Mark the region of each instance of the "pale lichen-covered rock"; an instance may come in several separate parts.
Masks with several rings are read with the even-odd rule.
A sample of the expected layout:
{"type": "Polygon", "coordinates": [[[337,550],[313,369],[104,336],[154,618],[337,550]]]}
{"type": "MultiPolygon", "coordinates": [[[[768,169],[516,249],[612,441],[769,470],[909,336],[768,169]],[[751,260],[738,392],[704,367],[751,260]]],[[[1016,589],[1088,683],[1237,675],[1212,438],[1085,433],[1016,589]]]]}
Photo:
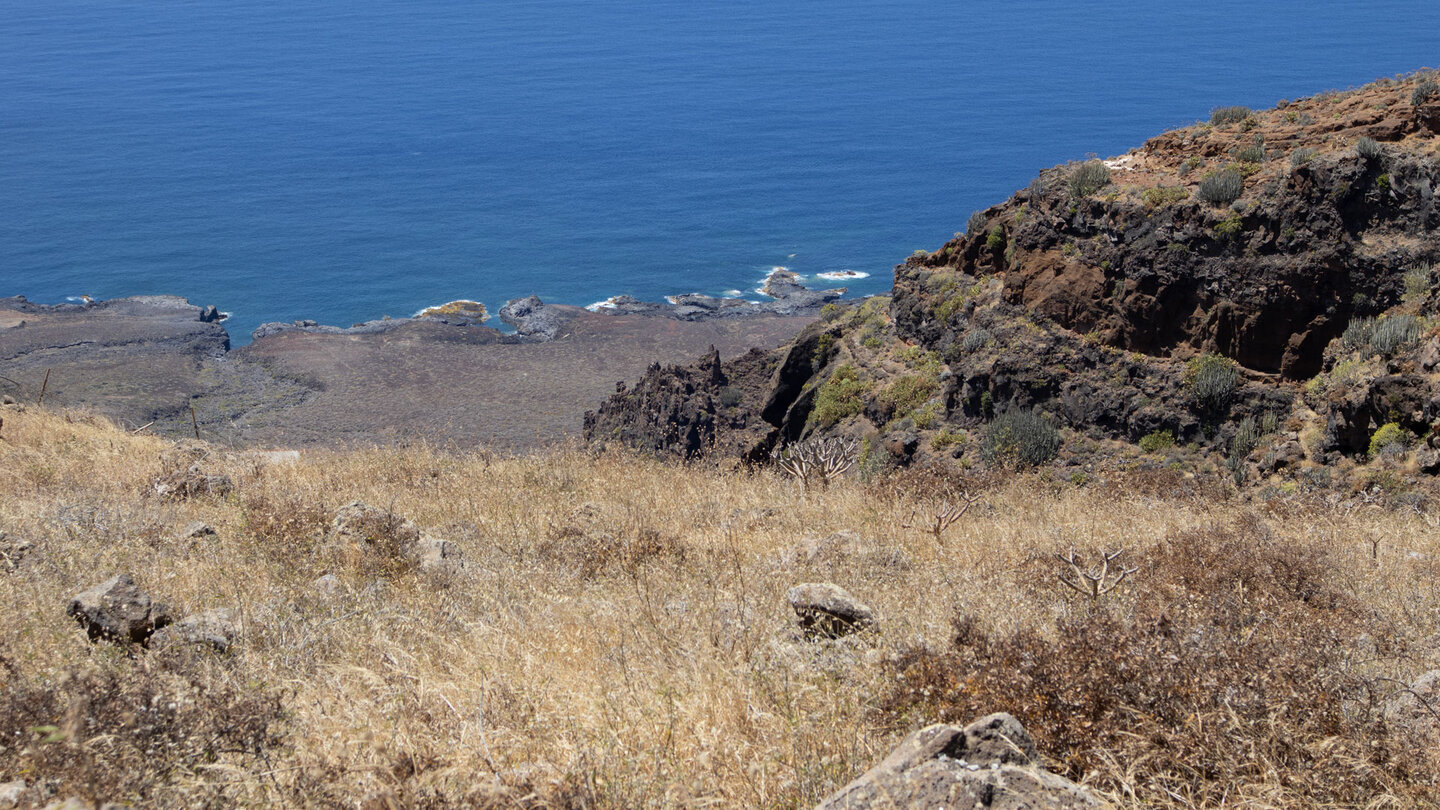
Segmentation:
{"type": "Polygon", "coordinates": [[[151,637],[151,647],[159,648],[184,645],[209,647],[217,652],[224,653],[231,650],[235,640],[239,635],[239,628],[234,618],[233,612],[227,609],[212,609],[187,617],[160,629],[151,637]]]}
{"type": "Polygon", "coordinates": [[[27,783],[22,779],[4,783],[0,783],[0,808],[14,807],[18,804],[26,789],[27,783]]]}
{"type": "Polygon", "coordinates": [[[154,483],[154,492],[162,498],[180,500],[207,495],[211,495],[223,497],[233,489],[233,483],[228,476],[217,474],[213,475],[205,472],[198,463],[183,470],[178,470],[162,477],[154,483]]]}
{"type": "Polygon", "coordinates": [[[172,618],[165,604],[155,602],[137,587],[130,575],[121,574],[79,593],[71,599],[66,612],[83,627],[92,641],[103,639],[125,643],[146,644],[155,631],[172,623],[172,618]]]}
{"type": "Polygon", "coordinates": [[[875,621],[874,611],[839,586],[832,583],[804,583],[791,588],[787,593],[787,599],[796,613],[801,627],[809,637],[821,637],[836,638],[873,625],[875,621]]]}
{"type": "Polygon", "coordinates": [[[431,573],[456,573],[463,567],[460,550],[454,543],[423,533],[412,521],[383,509],[371,506],[361,501],[354,501],[340,508],[332,522],[330,533],[331,541],[361,548],[374,553],[391,553],[408,560],[420,570],[431,573]]]}
{"type": "Polygon", "coordinates": [[[1387,703],[1385,710],[1385,719],[1390,726],[1425,741],[1440,742],[1440,670],[1432,670],[1422,675],[1407,687],[1393,696],[1387,703]]]}
{"type": "Polygon", "coordinates": [[[945,724],[929,726],[907,737],[882,762],[822,802],[816,810],[898,810],[902,808],[946,808],[950,810],[1053,808],[1060,810],[1109,807],[1106,803],[1087,789],[1042,768],[1033,740],[1014,716],[1002,713],[988,715],[963,728],[945,724]]]}
{"type": "Polygon", "coordinates": [[[196,541],[209,540],[215,538],[218,534],[215,528],[209,524],[202,521],[194,521],[189,524],[181,531],[179,536],[182,541],[196,541]]]}

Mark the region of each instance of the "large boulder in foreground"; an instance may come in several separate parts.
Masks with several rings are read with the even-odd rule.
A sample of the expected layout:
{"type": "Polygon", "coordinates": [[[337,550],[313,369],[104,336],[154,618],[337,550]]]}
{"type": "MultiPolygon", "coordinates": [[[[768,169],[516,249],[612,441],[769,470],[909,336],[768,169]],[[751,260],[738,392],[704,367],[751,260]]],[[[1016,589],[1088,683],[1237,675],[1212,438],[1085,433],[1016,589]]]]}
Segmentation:
{"type": "Polygon", "coordinates": [[[870,810],[943,807],[949,810],[976,810],[983,807],[1001,810],[1101,808],[1110,806],[1085,788],[1042,768],[1033,740],[1019,722],[1010,714],[996,713],[982,718],[963,728],[940,723],[909,735],[878,765],[822,802],[816,810],[870,810]]]}
{"type": "Polygon", "coordinates": [[[145,644],[157,630],[171,624],[172,618],[165,604],[155,602],[137,586],[129,574],[120,574],[75,595],[67,605],[67,614],[74,618],[86,631],[91,641],[108,640],[123,643],[145,644]]]}

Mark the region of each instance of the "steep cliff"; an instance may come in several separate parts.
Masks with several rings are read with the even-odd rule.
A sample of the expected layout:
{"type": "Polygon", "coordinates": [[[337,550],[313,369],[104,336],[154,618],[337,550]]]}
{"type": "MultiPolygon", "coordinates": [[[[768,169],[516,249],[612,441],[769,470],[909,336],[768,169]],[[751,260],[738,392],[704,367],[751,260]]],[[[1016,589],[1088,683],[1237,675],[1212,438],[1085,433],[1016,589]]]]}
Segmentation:
{"type": "Polygon", "coordinates": [[[1222,107],[1207,122],[1164,133],[1125,155],[1050,168],[1009,200],[972,216],[965,231],[932,253],[918,252],[896,268],[893,296],[847,309],[834,308],[784,348],[723,363],[711,356],[701,370],[652,367],[634,388],[623,390],[587,417],[586,434],[595,443],[616,442],[690,456],[716,452],[759,461],[776,446],[835,432],[864,440],[862,467],[940,457],[968,463],[1015,460],[1014,431],[1056,430],[1066,463],[1093,466],[1103,443],[1141,444],[1151,451],[1187,444],[1193,458],[1224,458],[1237,479],[1370,453],[1374,432],[1393,421],[1417,444],[1440,416],[1439,343],[1435,330],[1440,174],[1440,94],[1427,74],[1280,104],[1266,111],[1222,107]],[[1378,350],[1360,333],[1382,331],[1378,350]],[[1031,427],[1010,428],[1019,413],[1031,427]]]}

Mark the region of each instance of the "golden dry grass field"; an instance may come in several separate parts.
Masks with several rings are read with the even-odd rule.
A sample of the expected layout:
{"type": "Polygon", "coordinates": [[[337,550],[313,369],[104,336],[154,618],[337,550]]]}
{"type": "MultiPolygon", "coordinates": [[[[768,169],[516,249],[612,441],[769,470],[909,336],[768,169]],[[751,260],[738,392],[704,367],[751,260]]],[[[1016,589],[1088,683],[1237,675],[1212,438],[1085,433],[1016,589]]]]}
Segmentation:
{"type": "Polygon", "coordinates": [[[1035,474],[968,481],[923,472],[805,492],[772,471],[734,471],[565,449],[519,457],[418,448],[305,453],[292,462],[217,448],[201,463],[235,481],[230,494],[166,501],[152,491],[171,442],[128,434],[91,415],[5,408],[0,459],[0,544],[31,543],[0,563],[0,781],[25,780],[24,807],[74,796],[141,807],[809,807],[865,770],[908,732],[939,719],[962,723],[988,711],[1011,711],[1031,730],[1052,767],[1127,807],[1431,806],[1439,794],[1433,728],[1385,722],[1383,708],[1401,685],[1440,665],[1440,534],[1426,509],[1388,509],[1322,496],[1255,502],[1189,478],[1152,473],[1078,485],[1035,474]],[[180,615],[220,607],[236,610],[242,634],[232,653],[128,650],[90,641],[64,610],[71,595],[122,571],[180,615]],[[422,573],[377,553],[324,542],[334,509],[356,499],[391,510],[460,547],[467,568],[451,575],[422,573]],[[876,610],[877,627],[838,641],[806,641],[784,596],[793,584],[835,581],[876,610]],[[1121,549],[1138,572],[1095,604],[1058,584],[1059,552],[1121,549]],[[981,496],[975,508],[938,538],[915,527],[964,487],[981,496]],[[195,541],[178,537],[191,521],[209,522],[218,534],[195,541]],[[339,581],[331,594],[313,583],[328,573],[339,581]]]}

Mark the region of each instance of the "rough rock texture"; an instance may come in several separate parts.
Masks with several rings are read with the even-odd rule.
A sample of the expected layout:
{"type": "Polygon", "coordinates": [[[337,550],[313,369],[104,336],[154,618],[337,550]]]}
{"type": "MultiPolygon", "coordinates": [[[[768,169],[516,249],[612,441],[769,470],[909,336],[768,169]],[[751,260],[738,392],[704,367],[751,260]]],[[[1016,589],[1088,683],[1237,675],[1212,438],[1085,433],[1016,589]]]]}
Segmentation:
{"type": "Polygon", "coordinates": [[[808,637],[837,638],[874,625],[876,617],[871,609],[839,586],[832,583],[804,583],[790,588],[787,593],[787,600],[795,611],[801,628],[808,637]]]}
{"type": "Polygon", "coordinates": [[[518,335],[523,337],[544,340],[551,340],[558,336],[565,325],[583,312],[580,308],[557,305],[547,305],[537,296],[532,295],[527,297],[508,301],[499,311],[499,316],[502,321],[514,327],[518,335]]]}
{"type": "Polygon", "coordinates": [[[202,521],[193,521],[180,531],[179,535],[179,539],[183,541],[207,541],[216,537],[218,533],[214,527],[209,524],[202,521]]]}
{"type": "Polygon", "coordinates": [[[1404,690],[1392,697],[1386,706],[1385,715],[1388,724],[1430,744],[1440,744],[1440,670],[1432,670],[1419,677],[1404,690]]]}
{"type": "Polygon", "coordinates": [[[445,574],[459,572],[464,565],[459,548],[448,541],[423,533],[412,521],[361,501],[354,501],[340,508],[333,519],[330,532],[332,541],[383,554],[394,554],[408,561],[420,570],[428,573],[445,574]]]}
{"type": "Polygon", "coordinates": [[[83,627],[92,641],[107,640],[123,643],[145,644],[157,630],[171,624],[172,618],[165,604],[155,602],[137,586],[129,574],[121,574],[83,591],[72,598],[67,607],[67,613],[83,627]]]}
{"type": "Polygon", "coordinates": [[[153,486],[154,491],[159,497],[178,500],[210,495],[222,497],[233,489],[233,483],[228,476],[217,474],[209,474],[198,464],[194,464],[182,470],[177,470],[157,480],[153,486]]]}
{"type": "Polygon", "coordinates": [[[945,807],[949,810],[1056,808],[1101,808],[1109,805],[1084,788],[1043,768],[1029,734],[1014,717],[1002,713],[982,717],[964,728],[948,725],[933,725],[908,736],[878,765],[822,802],[817,810],[871,810],[945,807]]]}
{"type": "Polygon", "coordinates": [[[229,351],[229,335],[219,323],[201,321],[203,309],[173,296],[145,296],[86,304],[38,305],[18,297],[0,299],[0,366],[6,368],[0,390],[27,402],[36,401],[44,384],[46,405],[67,406],[104,403],[107,412],[136,425],[185,413],[191,398],[205,387],[197,374],[205,363],[229,351]],[[51,375],[47,386],[43,381],[48,369],[51,375]]]}
{"type": "Polygon", "coordinates": [[[189,616],[156,631],[151,638],[150,646],[157,649],[177,645],[205,646],[221,653],[229,652],[240,630],[230,609],[213,609],[189,616]]]}
{"type": "Polygon", "coordinates": [[[12,573],[18,569],[21,564],[34,548],[34,544],[30,541],[19,537],[13,537],[0,530],[0,573],[12,573]]]}
{"type": "Polygon", "coordinates": [[[871,301],[827,316],[780,349],[722,363],[653,369],[586,417],[586,439],[597,446],[612,443],[685,456],[718,453],[762,463],[776,447],[814,435],[841,435],[864,441],[859,468],[958,459],[967,465],[989,460],[980,442],[993,419],[1008,410],[1034,410],[1070,438],[1138,443],[1146,437],[1223,456],[1246,450],[1230,469],[1236,476],[1289,474],[1339,453],[1363,455],[1379,426],[1396,421],[1411,437],[1430,437],[1440,420],[1440,338],[1420,357],[1405,347],[1376,361],[1333,348],[1356,319],[1381,314],[1440,315],[1440,277],[1423,269],[1439,262],[1440,140],[1409,101],[1412,80],[1380,83],[1345,94],[1326,94],[1255,113],[1241,124],[1199,125],[1166,133],[1107,163],[1110,182],[1098,191],[1079,192],[1069,183],[1076,166],[1052,168],[1009,200],[975,215],[964,235],[898,266],[887,309],[871,301]],[[1221,397],[1202,397],[1193,386],[1205,355],[1236,362],[1236,384],[1221,397]],[[1199,196],[1202,179],[1228,169],[1243,177],[1235,203],[1215,206],[1199,196]],[[1356,150],[1362,136],[1380,140],[1379,156],[1356,150]],[[1259,445],[1235,439],[1265,424],[1259,445]],[[1319,373],[1326,377],[1320,389],[1296,383],[1319,373]]]}

